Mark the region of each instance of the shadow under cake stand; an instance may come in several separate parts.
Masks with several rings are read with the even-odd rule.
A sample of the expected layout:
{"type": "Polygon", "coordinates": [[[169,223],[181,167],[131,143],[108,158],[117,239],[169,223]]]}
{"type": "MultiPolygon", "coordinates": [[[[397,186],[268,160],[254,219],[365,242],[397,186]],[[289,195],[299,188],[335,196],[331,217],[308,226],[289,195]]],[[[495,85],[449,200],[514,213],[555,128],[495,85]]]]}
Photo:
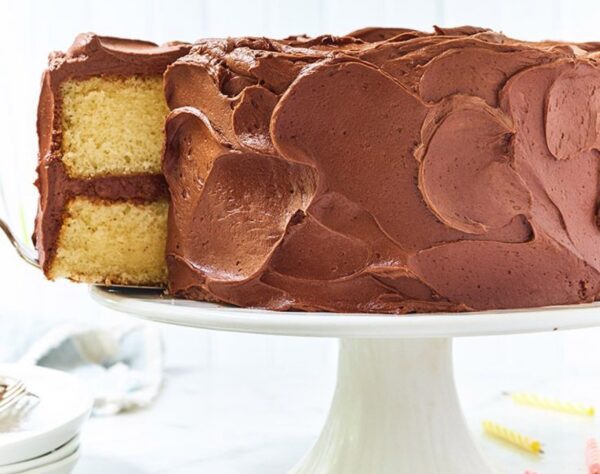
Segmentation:
{"type": "Polygon", "coordinates": [[[116,290],[92,286],[92,298],[106,307],[153,321],[205,329],[277,335],[315,337],[336,337],[340,339],[340,347],[337,384],[327,421],[314,447],[288,474],[489,474],[497,472],[480,453],[468,430],[455,389],[452,356],[453,337],[512,334],[562,330],[600,326],[600,304],[556,307],[528,310],[457,314],[413,315],[405,316],[288,312],[280,312],[230,307],[209,303],[171,299],[152,292],[116,290]]]}

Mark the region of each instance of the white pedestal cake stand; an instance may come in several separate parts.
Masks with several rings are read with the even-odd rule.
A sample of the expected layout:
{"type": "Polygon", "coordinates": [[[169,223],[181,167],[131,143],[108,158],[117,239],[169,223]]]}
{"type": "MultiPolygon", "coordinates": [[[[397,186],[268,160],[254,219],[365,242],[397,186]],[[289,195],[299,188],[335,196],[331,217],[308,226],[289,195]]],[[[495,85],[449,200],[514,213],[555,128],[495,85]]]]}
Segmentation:
{"type": "Polygon", "coordinates": [[[96,301],[112,309],[154,321],[206,329],[291,336],[336,337],[341,339],[337,386],[326,424],[315,446],[289,474],[487,474],[500,472],[489,465],[480,453],[470,435],[461,410],[453,378],[452,337],[525,333],[583,328],[600,325],[600,308],[599,304],[520,311],[501,311],[481,313],[396,316],[291,312],[287,313],[229,307],[208,303],[175,300],[146,292],[112,291],[94,286],[91,291],[96,301]]]}

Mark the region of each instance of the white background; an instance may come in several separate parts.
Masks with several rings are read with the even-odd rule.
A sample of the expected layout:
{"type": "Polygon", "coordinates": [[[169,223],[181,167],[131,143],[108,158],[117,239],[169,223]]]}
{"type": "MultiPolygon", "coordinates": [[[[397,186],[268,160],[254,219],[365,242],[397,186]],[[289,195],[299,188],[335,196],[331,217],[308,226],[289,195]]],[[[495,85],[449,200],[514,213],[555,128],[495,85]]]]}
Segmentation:
{"type": "MultiPolygon", "coordinates": [[[[105,35],[137,37],[162,42],[174,39],[192,41],[196,38],[243,35],[286,36],[292,34],[344,33],[365,26],[398,26],[429,30],[432,24],[450,26],[473,24],[493,28],[523,39],[600,40],[600,2],[592,0],[508,0],[489,2],[481,0],[367,0],[295,1],[255,0],[251,1],[199,0],[0,0],[0,178],[8,199],[7,215],[21,236],[31,234],[37,192],[32,185],[36,160],[35,114],[40,78],[49,51],[67,48],[78,32],[92,31],[105,35]]],[[[600,371],[600,330],[587,330],[570,333],[461,340],[456,343],[457,370],[463,396],[470,400],[478,397],[477,381],[486,378],[509,383],[512,378],[525,381],[553,378],[557,381],[566,374],[580,373],[585,377],[594,377],[600,371]]],[[[167,345],[169,373],[193,367],[219,377],[237,369],[260,378],[270,373],[300,374],[306,380],[329,380],[335,364],[335,341],[218,334],[164,327],[167,345]]],[[[3,319],[43,314],[49,318],[75,315],[82,318],[107,318],[107,313],[89,302],[85,288],[67,283],[48,283],[34,270],[19,261],[8,244],[0,241],[0,332],[3,319]]],[[[330,383],[325,383],[319,390],[330,391],[330,383]]],[[[588,395],[600,402],[600,393],[588,395]]],[[[298,391],[308,390],[304,385],[298,391]]]]}

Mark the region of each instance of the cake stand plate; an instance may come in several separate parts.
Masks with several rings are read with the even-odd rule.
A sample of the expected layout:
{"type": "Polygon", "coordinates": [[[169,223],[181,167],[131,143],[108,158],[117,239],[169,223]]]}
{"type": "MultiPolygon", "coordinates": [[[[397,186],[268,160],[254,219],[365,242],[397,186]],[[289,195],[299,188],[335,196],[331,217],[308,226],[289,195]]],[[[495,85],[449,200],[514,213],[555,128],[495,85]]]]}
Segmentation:
{"type": "Polygon", "coordinates": [[[484,474],[499,473],[481,455],[467,428],[455,388],[452,359],[452,337],[524,333],[584,328],[600,325],[600,304],[526,310],[473,313],[397,316],[350,314],[283,312],[236,308],[208,303],[176,300],[151,292],[112,290],[93,286],[90,293],[96,301],[112,309],[154,321],[207,329],[280,335],[341,338],[337,385],[327,421],[314,447],[288,474],[484,474]]]}

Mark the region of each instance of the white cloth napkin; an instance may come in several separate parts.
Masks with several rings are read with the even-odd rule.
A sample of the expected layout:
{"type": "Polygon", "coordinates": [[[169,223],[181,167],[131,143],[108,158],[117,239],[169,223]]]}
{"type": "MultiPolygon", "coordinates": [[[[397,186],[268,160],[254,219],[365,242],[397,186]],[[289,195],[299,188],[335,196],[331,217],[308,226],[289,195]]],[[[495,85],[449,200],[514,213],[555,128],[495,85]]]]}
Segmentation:
{"type": "Polygon", "coordinates": [[[94,415],[108,415],[148,406],[157,396],[161,388],[163,375],[163,346],[159,330],[147,324],[125,319],[111,324],[97,324],[69,320],[59,321],[35,317],[9,316],[3,315],[0,319],[0,361],[39,365],[68,372],[83,380],[93,393],[95,398],[94,415]]]}

